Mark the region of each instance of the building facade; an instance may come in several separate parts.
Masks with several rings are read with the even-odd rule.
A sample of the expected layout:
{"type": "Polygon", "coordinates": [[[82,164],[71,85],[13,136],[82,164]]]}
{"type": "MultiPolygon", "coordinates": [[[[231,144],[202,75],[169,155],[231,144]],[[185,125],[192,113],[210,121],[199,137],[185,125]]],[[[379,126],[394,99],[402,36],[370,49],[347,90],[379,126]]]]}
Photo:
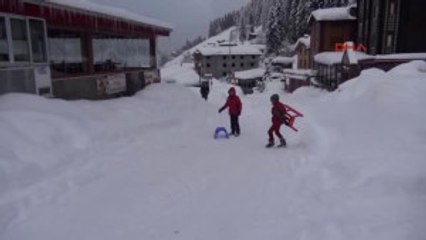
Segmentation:
{"type": "Polygon", "coordinates": [[[294,47],[295,52],[297,56],[297,68],[300,69],[311,69],[313,66],[313,61],[311,51],[311,46],[310,48],[311,41],[310,36],[306,35],[305,37],[299,38],[294,47]]]}
{"type": "Polygon", "coordinates": [[[426,33],[424,23],[426,23],[426,1],[422,0],[358,0],[358,44],[362,44],[366,46],[369,54],[373,55],[378,54],[407,53],[426,52],[426,33]]]}
{"type": "Polygon", "coordinates": [[[86,8],[71,2],[67,3],[55,0],[43,1],[18,0],[0,1],[0,93],[15,92],[24,92],[70,99],[76,99],[81,98],[94,99],[106,98],[139,90],[145,85],[160,80],[157,66],[156,51],[157,46],[156,37],[161,36],[169,36],[171,28],[154,20],[130,14],[119,15],[117,10],[103,6],[100,13],[93,3],[86,8]]]}
{"type": "Polygon", "coordinates": [[[356,15],[356,5],[351,5],[353,6],[339,8],[321,9],[312,12],[309,22],[311,29],[311,43],[310,47],[311,51],[311,56],[314,56],[319,53],[336,50],[336,44],[342,44],[349,41],[356,41],[356,35],[357,20],[356,15]]]}
{"type": "Polygon", "coordinates": [[[200,76],[204,76],[207,74],[211,74],[215,78],[221,78],[231,76],[234,72],[258,68],[261,55],[261,53],[256,47],[243,46],[222,47],[202,47],[196,50],[193,55],[194,60],[195,68],[197,72],[200,76]]]}

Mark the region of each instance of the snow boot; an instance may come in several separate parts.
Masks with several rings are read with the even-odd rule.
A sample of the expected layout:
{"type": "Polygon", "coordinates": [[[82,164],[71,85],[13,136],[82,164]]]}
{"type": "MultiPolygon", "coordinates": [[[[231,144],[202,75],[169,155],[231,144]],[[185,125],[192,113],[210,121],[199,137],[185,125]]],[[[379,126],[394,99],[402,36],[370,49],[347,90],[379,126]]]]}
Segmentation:
{"type": "Polygon", "coordinates": [[[269,141],[269,143],[264,147],[269,148],[270,148],[274,146],[274,142],[273,141],[269,141]]]}
{"type": "Polygon", "coordinates": [[[280,144],[276,147],[286,147],[287,143],[286,145],[286,141],[283,137],[283,139],[280,139],[280,144]]]}

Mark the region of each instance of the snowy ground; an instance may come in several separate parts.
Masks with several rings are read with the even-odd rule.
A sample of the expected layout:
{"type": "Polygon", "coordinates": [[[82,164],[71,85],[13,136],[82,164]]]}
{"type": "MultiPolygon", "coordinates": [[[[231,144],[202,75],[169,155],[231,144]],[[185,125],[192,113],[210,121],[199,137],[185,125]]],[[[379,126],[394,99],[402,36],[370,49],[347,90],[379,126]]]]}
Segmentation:
{"type": "MultiPolygon", "coordinates": [[[[281,92],[279,83],[269,83],[265,93],[241,97],[244,105],[241,120],[242,136],[226,140],[216,140],[212,138],[214,128],[221,125],[228,126],[227,114],[218,115],[217,110],[225,100],[228,85],[215,82],[208,102],[202,101],[197,89],[189,89],[176,84],[153,85],[133,97],[99,102],[50,100],[31,95],[11,94],[0,97],[0,240],[42,240],[191,239],[256,240],[260,239],[335,240],[348,239],[403,240],[423,240],[426,233],[424,226],[426,219],[426,113],[423,109],[426,103],[426,62],[416,62],[396,68],[388,74],[378,70],[366,70],[360,77],[345,84],[337,92],[329,93],[304,87],[292,95],[280,94],[283,101],[302,111],[306,116],[297,123],[300,133],[282,129],[290,144],[287,149],[265,149],[270,118],[269,94],[281,92]]],[[[182,75],[191,76],[190,68],[181,67],[182,75]]]]}

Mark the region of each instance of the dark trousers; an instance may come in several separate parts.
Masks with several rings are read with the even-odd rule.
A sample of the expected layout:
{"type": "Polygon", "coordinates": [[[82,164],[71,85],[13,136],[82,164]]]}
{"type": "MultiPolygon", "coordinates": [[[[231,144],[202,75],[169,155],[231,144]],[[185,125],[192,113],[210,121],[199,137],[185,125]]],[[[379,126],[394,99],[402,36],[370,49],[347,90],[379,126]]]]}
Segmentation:
{"type": "Polygon", "coordinates": [[[269,140],[270,142],[274,142],[274,138],[273,134],[275,133],[277,137],[281,140],[283,139],[283,137],[280,132],[280,128],[282,124],[273,124],[269,130],[268,129],[269,140]]]}
{"type": "Polygon", "coordinates": [[[239,117],[240,116],[232,116],[231,114],[230,118],[231,126],[231,134],[238,134],[238,135],[240,134],[239,117]]]}

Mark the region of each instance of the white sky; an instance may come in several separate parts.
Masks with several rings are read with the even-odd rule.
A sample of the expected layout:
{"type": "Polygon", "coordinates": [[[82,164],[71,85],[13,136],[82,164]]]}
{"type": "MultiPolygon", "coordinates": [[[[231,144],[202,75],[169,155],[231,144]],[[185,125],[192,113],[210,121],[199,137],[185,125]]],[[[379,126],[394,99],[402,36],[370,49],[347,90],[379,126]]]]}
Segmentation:
{"type": "Polygon", "coordinates": [[[226,13],[239,8],[250,0],[92,0],[90,1],[121,7],[146,16],[158,19],[171,24],[175,28],[170,38],[161,41],[160,50],[163,51],[169,51],[181,46],[188,39],[192,39],[199,35],[206,35],[208,30],[208,25],[211,20],[226,13]]]}

